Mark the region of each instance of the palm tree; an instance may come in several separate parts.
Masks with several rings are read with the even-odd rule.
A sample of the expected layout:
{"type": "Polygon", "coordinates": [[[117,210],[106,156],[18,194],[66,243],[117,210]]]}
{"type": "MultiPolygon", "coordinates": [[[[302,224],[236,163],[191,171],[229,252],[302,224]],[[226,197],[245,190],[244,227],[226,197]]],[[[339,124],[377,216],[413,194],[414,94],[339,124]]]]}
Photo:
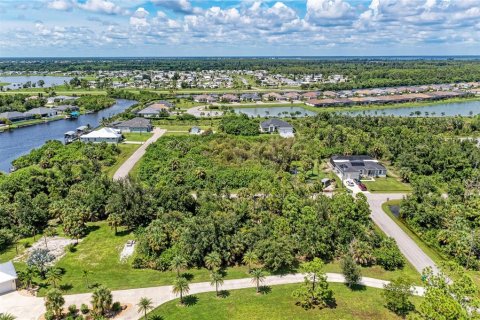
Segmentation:
{"type": "Polygon", "coordinates": [[[138,307],[138,313],[144,313],[144,319],[146,320],[148,311],[152,310],[153,309],[153,305],[152,300],[147,298],[148,297],[142,297],[137,305],[138,307]]]}
{"type": "Polygon", "coordinates": [[[82,275],[82,277],[85,281],[86,287],[89,288],[89,281],[88,277],[91,272],[87,270],[83,270],[82,275]]]}
{"type": "Polygon", "coordinates": [[[110,290],[103,286],[101,286],[94,291],[92,295],[92,309],[96,314],[103,315],[108,311],[110,310],[112,303],[113,298],[110,290]]]}
{"type": "Polygon", "coordinates": [[[16,318],[16,317],[10,314],[6,313],[0,313],[0,320],[15,320],[16,318]]]}
{"type": "Polygon", "coordinates": [[[180,303],[183,304],[183,295],[184,293],[188,293],[190,288],[189,287],[188,280],[184,277],[177,277],[174,282],[172,292],[175,294],[179,294],[180,296],[180,303]]]}
{"type": "Polygon", "coordinates": [[[205,266],[209,269],[213,270],[219,268],[221,265],[222,261],[220,255],[216,252],[212,252],[205,257],[205,266]]]}
{"type": "Polygon", "coordinates": [[[47,277],[47,283],[51,284],[54,288],[57,288],[57,284],[61,281],[62,275],[62,270],[59,268],[53,267],[48,270],[46,275],[47,277]]]}
{"type": "Polygon", "coordinates": [[[35,278],[36,273],[35,269],[32,267],[27,267],[25,271],[19,273],[19,277],[21,282],[26,290],[28,290],[32,287],[34,276],[35,278]]]}
{"type": "Polygon", "coordinates": [[[187,267],[187,263],[186,259],[179,255],[177,255],[173,257],[170,264],[171,269],[172,269],[176,270],[177,274],[177,278],[178,276],[179,278],[181,269],[185,268],[187,267]]]}
{"type": "Polygon", "coordinates": [[[46,310],[52,312],[55,316],[56,318],[60,318],[62,314],[63,305],[65,304],[65,301],[60,290],[54,288],[54,289],[49,290],[46,294],[45,299],[45,306],[46,310]]]}
{"type": "Polygon", "coordinates": [[[215,271],[211,273],[211,284],[212,286],[215,285],[216,295],[218,298],[218,287],[219,285],[223,285],[223,275],[219,272],[215,272],[215,271]]]}
{"type": "Polygon", "coordinates": [[[122,221],[121,217],[118,214],[112,213],[108,216],[107,221],[108,225],[114,230],[115,235],[117,235],[117,230],[120,225],[121,225],[122,221]]]}
{"type": "Polygon", "coordinates": [[[252,250],[248,250],[244,255],[242,259],[243,263],[248,265],[248,269],[250,273],[251,270],[251,265],[258,263],[258,256],[252,250]]]}
{"type": "Polygon", "coordinates": [[[254,269],[251,271],[252,281],[252,282],[256,284],[256,292],[259,293],[260,291],[260,283],[265,281],[265,275],[262,269],[254,269]]]}

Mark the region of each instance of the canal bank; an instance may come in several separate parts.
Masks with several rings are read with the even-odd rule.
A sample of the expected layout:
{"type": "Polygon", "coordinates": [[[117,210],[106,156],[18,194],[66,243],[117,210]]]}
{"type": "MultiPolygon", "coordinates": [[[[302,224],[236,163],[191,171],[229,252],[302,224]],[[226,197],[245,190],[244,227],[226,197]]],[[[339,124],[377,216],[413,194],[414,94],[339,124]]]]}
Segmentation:
{"type": "Polygon", "coordinates": [[[116,103],[113,106],[95,113],[81,115],[78,119],[72,120],[62,120],[38,124],[0,133],[0,171],[7,172],[11,169],[11,162],[22,155],[26,154],[33,149],[42,146],[47,140],[58,140],[63,142],[65,132],[70,131],[87,124],[92,127],[96,127],[100,125],[103,119],[111,117],[124,111],[133,105],[138,101],[121,99],[116,99],[116,103]]]}

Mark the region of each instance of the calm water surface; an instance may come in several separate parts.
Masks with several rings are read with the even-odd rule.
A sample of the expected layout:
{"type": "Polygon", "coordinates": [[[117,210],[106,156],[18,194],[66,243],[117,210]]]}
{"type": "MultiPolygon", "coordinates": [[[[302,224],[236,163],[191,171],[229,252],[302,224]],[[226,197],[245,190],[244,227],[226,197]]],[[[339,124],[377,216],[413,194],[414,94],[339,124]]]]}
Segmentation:
{"type": "Polygon", "coordinates": [[[122,112],[137,102],[136,101],[117,99],[117,102],[111,107],[92,114],[82,115],[77,120],[60,120],[16,129],[0,133],[0,171],[8,172],[11,167],[11,162],[20,156],[26,154],[31,150],[39,147],[49,140],[58,140],[63,141],[64,133],[75,129],[80,126],[88,124],[93,127],[98,126],[103,118],[107,118],[122,112]]]}
{"type": "Polygon", "coordinates": [[[56,85],[60,85],[64,84],[64,81],[70,81],[73,77],[53,76],[12,76],[4,77],[0,77],[0,82],[11,83],[3,88],[9,88],[13,90],[22,88],[23,84],[29,81],[33,84],[34,82],[37,86],[37,82],[42,79],[45,83],[43,87],[50,87],[56,85]]]}
{"type": "Polygon", "coordinates": [[[454,103],[447,103],[428,106],[388,109],[383,109],[359,111],[346,111],[341,113],[355,116],[356,115],[387,116],[393,115],[394,116],[454,116],[458,115],[467,116],[480,114],[480,100],[478,101],[470,101],[454,103]]]}

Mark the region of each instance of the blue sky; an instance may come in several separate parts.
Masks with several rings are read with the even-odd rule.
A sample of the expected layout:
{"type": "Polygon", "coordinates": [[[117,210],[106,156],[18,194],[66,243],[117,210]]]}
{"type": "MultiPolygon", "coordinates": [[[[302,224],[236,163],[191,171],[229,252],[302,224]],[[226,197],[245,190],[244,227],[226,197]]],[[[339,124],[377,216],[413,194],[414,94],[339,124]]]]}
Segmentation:
{"type": "Polygon", "coordinates": [[[261,1],[249,0],[237,1],[203,0],[41,0],[0,0],[0,57],[59,56],[204,56],[299,55],[303,56],[346,55],[472,55],[480,54],[480,0],[307,0],[261,1]]]}

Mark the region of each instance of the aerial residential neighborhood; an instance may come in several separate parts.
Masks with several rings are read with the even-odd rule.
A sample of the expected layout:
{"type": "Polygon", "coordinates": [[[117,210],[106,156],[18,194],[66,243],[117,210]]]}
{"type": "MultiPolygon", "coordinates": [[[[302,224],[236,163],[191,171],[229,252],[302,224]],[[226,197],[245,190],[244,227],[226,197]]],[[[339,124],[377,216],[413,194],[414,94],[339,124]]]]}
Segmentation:
{"type": "Polygon", "coordinates": [[[480,320],[480,42],[478,1],[299,0],[295,1],[132,0],[0,0],[0,320],[209,320],[374,319],[397,320],[480,320]]]}

